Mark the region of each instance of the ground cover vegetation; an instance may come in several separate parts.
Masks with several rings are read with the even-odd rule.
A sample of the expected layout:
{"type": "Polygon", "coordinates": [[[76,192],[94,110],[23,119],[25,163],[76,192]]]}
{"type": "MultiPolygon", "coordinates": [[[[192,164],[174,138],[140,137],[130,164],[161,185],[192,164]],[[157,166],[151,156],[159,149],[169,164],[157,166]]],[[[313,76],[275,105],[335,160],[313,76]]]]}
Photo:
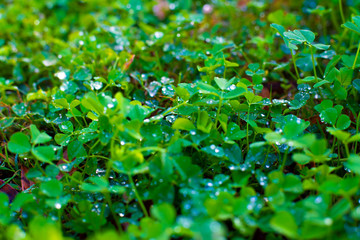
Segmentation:
{"type": "Polygon", "coordinates": [[[0,4],[0,126],[1,149],[0,158],[0,239],[270,239],[360,239],[360,158],[359,154],[360,86],[359,72],[360,62],[360,0],[299,1],[261,0],[257,1],[125,0],[47,0],[2,0],[0,4]]]}

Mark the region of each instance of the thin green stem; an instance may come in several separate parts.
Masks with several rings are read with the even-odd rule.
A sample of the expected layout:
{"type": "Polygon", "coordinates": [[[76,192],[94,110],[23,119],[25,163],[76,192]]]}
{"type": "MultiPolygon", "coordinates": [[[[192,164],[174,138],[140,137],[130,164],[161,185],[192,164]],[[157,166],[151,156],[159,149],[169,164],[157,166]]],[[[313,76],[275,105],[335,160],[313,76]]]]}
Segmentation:
{"type": "Polygon", "coordinates": [[[149,217],[148,213],[142,200],[142,199],[139,194],[137,190],[131,175],[129,172],[128,177],[129,175],[129,180],[136,197],[143,212],[146,217],[149,217]]]}
{"type": "Polygon", "coordinates": [[[247,117],[246,133],[247,145],[247,150],[249,150],[249,126],[250,114],[250,110],[251,104],[249,104],[248,112],[247,117]]]}
{"type": "Polygon", "coordinates": [[[225,63],[224,67],[223,78],[226,79],[226,70],[227,70],[225,57],[223,56],[224,63],[225,63]]]}
{"type": "Polygon", "coordinates": [[[271,145],[269,145],[267,149],[266,155],[264,161],[261,166],[261,169],[264,169],[265,166],[269,155],[271,145]]]}
{"type": "Polygon", "coordinates": [[[170,113],[180,107],[188,103],[186,102],[188,101],[185,101],[180,104],[168,110],[161,114],[163,116],[168,115],[166,114],[170,113]]]}
{"type": "Polygon", "coordinates": [[[111,197],[109,193],[110,192],[105,192],[107,193],[104,193],[105,198],[109,206],[110,211],[115,222],[117,228],[120,233],[122,232],[122,228],[118,221],[117,222],[117,217],[115,212],[114,211],[112,204],[111,197]]]}
{"type": "MultiPolygon", "coordinates": [[[[338,33],[340,31],[340,29],[336,13],[335,11],[331,11],[331,20],[333,24],[333,25],[336,29],[338,33]]],[[[332,9],[336,9],[336,7],[334,3],[331,4],[332,9]]]]}
{"type": "Polygon", "coordinates": [[[178,81],[177,86],[181,83],[182,79],[182,73],[180,72],[178,77],[178,81]]]}
{"type": "Polygon", "coordinates": [[[248,57],[247,54],[242,50],[244,49],[240,49],[240,51],[242,54],[246,62],[249,64],[251,63],[251,61],[248,57]]]}
{"type": "Polygon", "coordinates": [[[222,97],[222,92],[220,98],[217,112],[216,117],[215,123],[214,126],[216,130],[217,126],[217,125],[221,110],[223,98],[222,97]]]}
{"type": "Polygon", "coordinates": [[[357,51],[354,62],[353,63],[352,69],[355,69],[357,60],[359,54],[360,46],[360,41],[358,45],[357,51]]]}
{"type": "MultiPolygon", "coordinates": [[[[113,159],[115,155],[115,139],[117,138],[118,134],[119,131],[117,127],[115,127],[115,131],[114,134],[111,139],[110,144],[110,148],[111,158],[109,159],[107,159],[106,168],[105,179],[108,180],[110,176],[111,172],[112,165],[113,163],[113,159]]],[[[122,148],[121,150],[123,151],[122,148]]]]}
{"type": "Polygon", "coordinates": [[[0,189],[7,184],[14,178],[15,178],[15,175],[16,177],[19,171],[20,173],[20,169],[18,170],[14,173],[12,177],[11,177],[5,181],[4,182],[4,183],[0,185],[0,189]]]}
{"type": "Polygon", "coordinates": [[[288,153],[289,149],[289,147],[287,147],[287,149],[285,151],[284,156],[282,162],[281,171],[283,171],[285,167],[288,153]]]}
{"type": "Polygon", "coordinates": [[[342,1],[343,0],[340,0],[338,1],[339,5],[339,9],[342,21],[342,23],[345,23],[345,19],[343,10],[342,1]]]}
{"type": "Polygon", "coordinates": [[[155,53],[157,60],[158,70],[163,71],[162,64],[161,63],[161,59],[158,52],[159,51],[155,51],[155,53]]]}
{"type": "Polygon", "coordinates": [[[325,30],[327,30],[325,17],[323,16],[321,16],[322,25],[324,25],[322,27],[323,31],[323,35],[326,40],[327,38],[326,39],[327,34],[327,31],[325,30]]]}
{"type": "Polygon", "coordinates": [[[290,49],[292,60],[296,74],[298,80],[300,78],[296,64],[295,57],[292,51],[292,49],[290,49]]]}
{"type": "MultiPolygon", "coordinates": [[[[358,113],[356,121],[356,134],[360,133],[359,132],[360,117],[360,113],[358,113]]],[[[355,147],[354,151],[356,154],[357,150],[357,147],[358,141],[355,141],[355,147]]]]}
{"type": "Polygon", "coordinates": [[[336,49],[337,54],[340,48],[344,37],[346,36],[347,32],[348,29],[345,29],[340,37],[339,41],[336,48],[336,49]]]}
{"type": "Polygon", "coordinates": [[[317,73],[316,74],[315,60],[313,51],[313,47],[311,45],[310,48],[312,60],[313,69],[316,83],[318,82],[317,73]]]}
{"type": "Polygon", "coordinates": [[[345,150],[348,158],[349,156],[350,158],[350,153],[349,148],[347,143],[345,143],[344,146],[345,146],[345,150]]]}
{"type": "Polygon", "coordinates": [[[293,78],[296,82],[299,78],[294,75],[290,70],[287,70],[287,71],[292,78],[293,78]]]}
{"type": "Polygon", "coordinates": [[[73,111],[70,107],[70,111],[74,118],[77,123],[83,128],[85,127],[81,124],[81,123],[77,118],[73,112],[73,111]]]}

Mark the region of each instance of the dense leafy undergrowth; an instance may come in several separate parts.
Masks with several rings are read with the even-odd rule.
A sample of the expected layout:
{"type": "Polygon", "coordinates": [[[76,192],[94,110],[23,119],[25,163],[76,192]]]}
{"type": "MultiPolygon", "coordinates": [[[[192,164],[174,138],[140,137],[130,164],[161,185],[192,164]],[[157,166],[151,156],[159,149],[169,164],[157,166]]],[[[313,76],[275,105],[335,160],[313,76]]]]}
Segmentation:
{"type": "Polygon", "coordinates": [[[291,239],[360,239],[360,188],[359,79],[360,1],[321,1],[194,1],[88,0],[84,1],[60,0],[5,0],[0,2],[0,126],[1,130],[0,201],[0,239],[291,239]]]}

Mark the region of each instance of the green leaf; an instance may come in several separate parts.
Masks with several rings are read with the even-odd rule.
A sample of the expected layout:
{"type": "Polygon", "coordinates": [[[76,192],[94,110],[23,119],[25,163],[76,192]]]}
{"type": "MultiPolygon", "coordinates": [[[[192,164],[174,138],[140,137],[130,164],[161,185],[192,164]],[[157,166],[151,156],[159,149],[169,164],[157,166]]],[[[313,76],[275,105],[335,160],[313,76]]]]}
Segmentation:
{"type": "Polygon", "coordinates": [[[63,109],[61,108],[69,109],[69,105],[70,106],[66,99],[64,98],[60,98],[62,99],[56,99],[52,102],[54,106],[63,109]]]}
{"type": "Polygon", "coordinates": [[[39,160],[48,163],[52,163],[52,159],[53,161],[55,157],[55,152],[53,147],[49,146],[39,146],[41,147],[36,147],[31,149],[32,154],[39,160]]]}
{"type": "Polygon", "coordinates": [[[351,205],[348,200],[344,198],[344,199],[339,200],[330,210],[329,214],[332,219],[337,219],[342,217],[348,213],[346,212],[349,212],[351,208],[351,205]]]}
{"type": "Polygon", "coordinates": [[[201,130],[201,131],[206,133],[210,133],[211,129],[212,129],[213,123],[211,119],[206,111],[200,111],[198,116],[197,123],[197,129],[201,130]]]}
{"type": "Polygon", "coordinates": [[[312,87],[317,88],[327,83],[329,83],[329,81],[325,80],[321,80],[321,81],[317,83],[312,87]]]}
{"type": "Polygon", "coordinates": [[[70,143],[67,148],[68,152],[68,158],[70,161],[74,159],[74,158],[85,157],[87,156],[87,153],[81,142],[77,141],[74,141],[70,143]]]}
{"type": "Polygon", "coordinates": [[[105,179],[101,177],[91,177],[88,179],[91,183],[92,181],[92,184],[88,183],[83,183],[81,186],[81,187],[84,191],[91,192],[107,192],[109,187],[109,182],[105,179]]]}
{"type": "Polygon", "coordinates": [[[330,108],[323,110],[320,115],[321,121],[323,121],[332,125],[335,125],[336,123],[336,121],[339,115],[337,110],[334,108],[330,108]]]}
{"type": "Polygon", "coordinates": [[[232,62],[225,60],[225,66],[228,67],[237,67],[240,65],[238,63],[234,62],[232,62]]]}
{"type": "Polygon", "coordinates": [[[303,191],[301,179],[299,176],[292,174],[287,174],[285,177],[283,186],[283,190],[286,192],[298,193],[302,193],[303,191]]]}
{"type": "Polygon", "coordinates": [[[239,87],[238,87],[233,90],[224,94],[223,97],[225,99],[230,99],[238,97],[242,95],[246,92],[246,89],[239,87]]]}
{"type": "Polygon", "coordinates": [[[224,151],[222,147],[219,147],[213,144],[209,146],[207,146],[201,149],[203,151],[211,155],[218,157],[223,157],[225,155],[224,151]]]}
{"type": "Polygon", "coordinates": [[[339,130],[344,130],[348,128],[350,126],[351,122],[350,118],[349,117],[349,116],[342,114],[341,114],[338,119],[336,123],[336,128],[341,129],[339,130]]]}
{"type": "Polygon", "coordinates": [[[26,114],[26,109],[27,109],[24,103],[19,103],[21,104],[17,104],[13,106],[12,105],[12,109],[16,115],[21,116],[27,115],[26,114]]]}
{"type": "Polygon", "coordinates": [[[337,63],[340,61],[341,57],[340,55],[335,55],[327,65],[325,70],[324,73],[325,78],[331,70],[333,70],[337,63]]]}
{"type": "Polygon", "coordinates": [[[321,43],[318,43],[311,45],[320,50],[325,50],[329,49],[330,45],[320,44],[321,43]]]}
{"type": "Polygon", "coordinates": [[[262,100],[262,97],[260,96],[258,96],[251,92],[247,92],[244,94],[246,98],[248,103],[250,104],[254,104],[257,103],[262,100]]]}
{"type": "Polygon", "coordinates": [[[4,118],[0,119],[0,129],[3,130],[11,126],[13,123],[15,119],[14,117],[2,117],[4,118]]]}
{"type": "Polygon", "coordinates": [[[360,133],[359,133],[357,134],[356,134],[350,137],[347,141],[347,143],[355,142],[356,141],[360,141],[360,133]]]}
{"type": "Polygon", "coordinates": [[[346,89],[342,86],[341,87],[341,83],[339,81],[335,81],[334,84],[333,90],[336,97],[340,100],[345,100],[347,97],[347,93],[346,89]]]}
{"type": "Polygon", "coordinates": [[[28,137],[24,134],[20,132],[14,134],[10,137],[10,141],[8,144],[9,151],[14,152],[12,153],[22,154],[27,152],[30,151],[31,147],[28,137]]]}
{"type": "Polygon", "coordinates": [[[225,90],[227,87],[228,80],[227,80],[223,78],[214,77],[216,78],[214,79],[216,83],[221,90],[225,90]]]}
{"type": "Polygon", "coordinates": [[[202,82],[198,82],[197,85],[198,88],[200,89],[202,93],[207,94],[213,94],[219,96],[220,96],[220,92],[217,89],[210,85],[202,82]]]}
{"type": "Polygon", "coordinates": [[[246,137],[246,130],[240,130],[240,126],[234,123],[235,122],[230,122],[228,126],[227,137],[232,140],[240,140],[246,137]]]}
{"type": "Polygon", "coordinates": [[[293,31],[298,35],[302,34],[302,35],[307,42],[312,43],[315,39],[315,34],[312,32],[308,30],[300,30],[298,31],[296,30],[293,31]]]}
{"type": "Polygon", "coordinates": [[[341,86],[345,87],[345,88],[351,84],[353,73],[353,69],[349,69],[345,67],[344,67],[340,69],[340,74],[339,79],[338,79],[341,84],[341,86]]]}
{"type": "Polygon", "coordinates": [[[89,69],[85,68],[79,68],[74,74],[73,78],[76,80],[91,80],[92,76],[91,71],[89,69]]]}
{"type": "Polygon", "coordinates": [[[284,36],[284,32],[286,31],[284,27],[275,23],[272,23],[270,26],[276,30],[277,30],[280,35],[283,39],[285,43],[286,46],[291,49],[297,50],[297,47],[292,44],[290,44],[288,39],[284,36]]]}
{"type": "Polygon", "coordinates": [[[193,123],[189,120],[185,118],[177,118],[173,124],[172,127],[174,129],[185,130],[189,131],[195,129],[195,127],[193,123]]]}
{"type": "Polygon", "coordinates": [[[360,93],[360,79],[357,79],[353,80],[352,84],[355,89],[360,93]]]}
{"type": "Polygon", "coordinates": [[[40,186],[40,190],[46,195],[50,197],[57,197],[61,196],[61,195],[63,191],[63,184],[59,181],[57,179],[53,179],[47,182],[42,182],[40,186]]]}
{"type": "Polygon", "coordinates": [[[347,22],[342,25],[344,27],[350,29],[350,30],[355,32],[359,34],[360,34],[360,16],[354,16],[353,18],[352,16],[352,21],[353,19],[354,23],[350,22],[347,22]]]}
{"type": "Polygon", "coordinates": [[[66,122],[61,123],[59,127],[62,132],[65,133],[72,133],[74,129],[73,126],[72,122],[68,121],[64,121],[66,122]]]}
{"type": "Polygon", "coordinates": [[[347,132],[333,128],[327,128],[327,131],[334,136],[340,140],[340,141],[345,142],[350,138],[351,134],[347,132]]]}
{"type": "Polygon", "coordinates": [[[295,43],[296,44],[304,42],[308,42],[309,44],[313,42],[315,38],[315,34],[312,32],[308,30],[296,30],[292,31],[288,30],[290,31],[284,32],[284,36],[291,40],[293,40],[295,43]]]}
{"type": "Polygon", "coordinates": [[[70,109],[72,109],[72,110],[76,107],[82,103],[77,99],[74,99],[70,104],[70,109]]]}
{"type": "Polygon", "coordinates": [[[99,115],[104,113],[104,107],[100,102],[97,97],[95,93],[91,92],[89,92],[85,94],[81,101],[81,104],[86,108],[93,111],[99,115]]]}
{"type": "Polygon", "coordinates": [[[312,159],[311,157],[305,154],[299,153],[295,153],[292,157],[294,161],[302,165],[304,165],[310,162],[312,159]]]}
{"type": "Polygon", "coordinates": [[[175,90],[176,94],[185,101],[189,100],[190,96],[190,93],[184,88],[180,87],[176,87],[175,90]]]}
{"type": "Polygon", "coordinates": [[[360,157],[359,155],[351,154],[347,161],[347,162],[344,163],[345,167],[350,169],[351,171],[355,172],[355,173],[360,175],[360,157]]]}
{"type": "MultiPolygon", "coordinates": [[[[9,207],[9,197],[4,192],[0,192],[0,213],[1,211],[0,218],[0,224],[3,226],[5,226],[9,224],[11,220],[11,211],[9,207]]],[[[9,230],[7,231],[9,234],[9,230]]],[[[10,228],[6,228],[8,229],[10,228]]],[[[15,236],[14,234],[13,236],[15,236]]]]}
{"type": "Polygon", "coordinates": [[[260,64],[258,63],[252,63],[248,65],[248,68],[253,72],[255,72],[260,68],[260,64]]]}
{"type": "Polygon", "coordinates": [[[171,226],[175,221],[176,217],[176,213],[174,207],[168,203],[161,203],[163,204],[156,205],[151,208],[151,214],[163,224],[166,226],[171,226]]]}
{"type": "MultiPolygon", "coordinates": [[[[341,59],[343,64],[347,67],[350,68],[352,68],[355,60],[355,55],[342,55],[341,59]]],[[[355,65],[355,69],[356,68],[360,67],[360,58],[357,58],[355,65]]]]}
{"type": "Polygon", "coordinates": [[[286,236],[286,237],[293,238],[297,238],[298,236],[298,232],[297,234],[298,227],[294,218],[293,215],[286,211],[279,211],[271,218],[270,222],[270,226],[277,232],[286,236]]]}
{"type": "Polygon", "coordinates": [[[69,135],[59,133],[55,135],[54,139],[56,143],[62,146],[66,146],[70,141],[70,139],[71,139],[69,135]]]}
{"type": "Polygon", "coordinates": [[[31,135],[31,142],[34,144],[42,144],[48,142],[52,139],[47,133],[41,133],[35,125],[30,125],[31,135]]]}

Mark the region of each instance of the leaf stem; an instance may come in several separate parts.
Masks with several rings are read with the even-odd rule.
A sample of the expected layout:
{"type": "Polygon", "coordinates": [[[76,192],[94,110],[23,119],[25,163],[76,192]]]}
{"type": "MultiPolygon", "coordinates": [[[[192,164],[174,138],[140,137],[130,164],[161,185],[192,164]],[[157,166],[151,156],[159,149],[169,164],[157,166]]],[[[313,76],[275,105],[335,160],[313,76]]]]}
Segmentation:
{"type": "Polygon", "coordinates": [[[223,93],[222,92],[220,98],[217,112],[214,126],[216,130],[217,126],[217,125],[219,117],[221,110],[223,98],[222,97],[223,93]]]}
{"type": "Polygon", "coordinates": [[[251,104],[249,104],[248,112],[247,117],[246,133],[247,145],[247,150],[249,150],[249,128],[250,112],[251,104]]]}
{"type": "Polygon", "coordinates": [[[342,0],[340,0],[338,1],[339,5],[339,9],[341,17],[343,23],[345,23],[345,19],[343,11],[342,0]]]}
{"type": "Polygon", "coordinates": [[[294,57],[293,51],[294,50],[290,49],[292,60],[296,74],[298,80],[300,78],[296,64],[295,59],[295,55],[294,57]]]}
{"type": "Polygon", "coordinates": [[[350,153],[349,148],[347,143],[344,144],[346,153],[348,158],[350,157],[350,153]]]}
{"type": "Polygon", "coordinates": [[[117,220],[116,213],[114,211],[111,199],[110,193],[109,192],[105,192],[107,193],[104,193],[105,199],[108,203],[110,211],[114,220],[115,224],[117,228],[120,233],[122,232],[122,228],[118,221],[117,220]]]}
{"type": "Polygon", "coordinates": [[[310,48],[312,60],[313,69],[316,83],[318,82],[317,73],[316,74],[315,60],[313,51],[313,47],[311,45],[310,48]]]}
{"type": "Polygon", "coordinates": [[[185,101],[176,106],[168,110],[161,114],[163,116],[164,116],[178,108],[188,103],[186,102],[188,101],[185,101]]]}
{"type": "Polygon", "coordinates": [[[356,55],[354,61],[352,68],[354,70],[356,66],[357,59],[359,54],[360,46],[360,42],[359,42],[356,55]]]}
{"type": "Polygon", "coordinates": [[[131,174],[129,172],[128,177],[129,175],[129,180],[136,197],[143,212],[146,217],[149,217],[148,213],[142,200],[137,190],[132,178],[131,174]]]}
{"type": "Polygon", "coordinates": [[[289,147],[288,145],[285,151],[282,163],[281,170],[282,172],[284,170],[286,163],[288,153],[289,149],[289,147]]]}
{"type": "MultiPolygon", "coordinates": [[[[360,118],[360,113],[358,113],[356,121],[356,134],[360,133],[359,132],[359,128],[360,118]]],[[[356,154],[357,150],[357,145],[358,141],[355,141],[355,147],[354,151],[356,154]]]]}

